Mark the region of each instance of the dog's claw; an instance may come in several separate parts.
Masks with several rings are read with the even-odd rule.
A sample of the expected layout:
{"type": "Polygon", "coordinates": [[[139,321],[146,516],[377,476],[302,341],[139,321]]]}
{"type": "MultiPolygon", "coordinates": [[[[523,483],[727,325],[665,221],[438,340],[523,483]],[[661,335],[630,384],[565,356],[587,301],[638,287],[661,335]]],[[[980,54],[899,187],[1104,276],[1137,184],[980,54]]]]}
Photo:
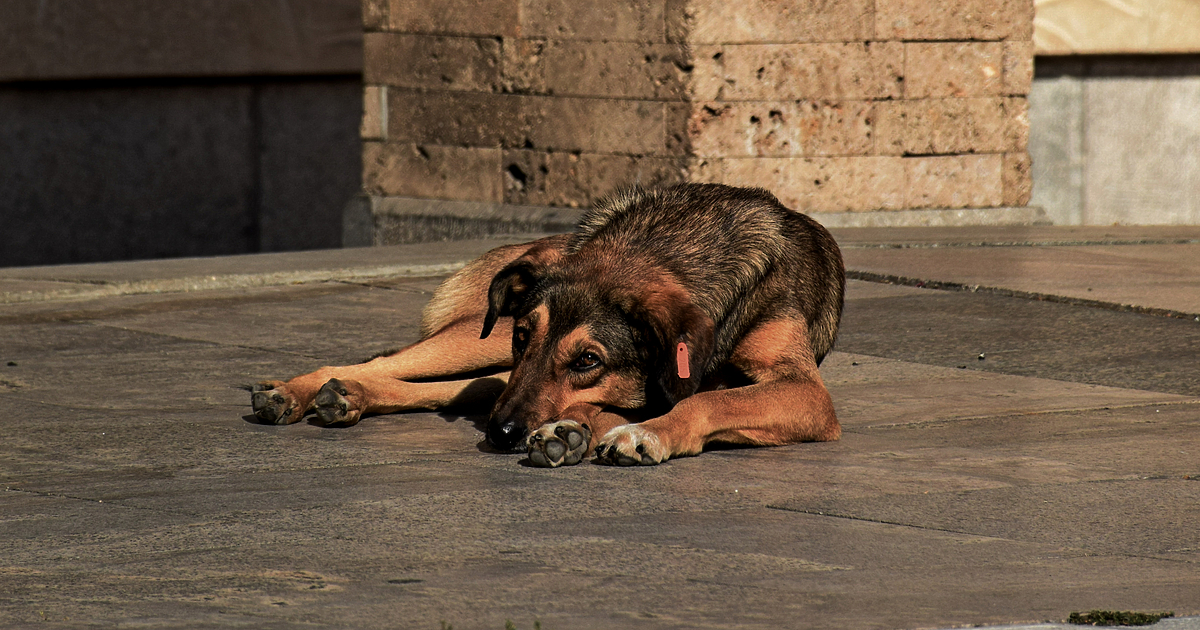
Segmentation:
{"type": "Polygon", "coordinates": [[[556,467],[566,465],[574,465],[580,462],[586,454],[591,433],[588,427],[572,420],[561,420],[543,426],[532,433],[527,441],[529,462],[538,467],[556,467]]]}
{"type": "Polygon", "coordinates": [[[268,424],[290,424],[299,420],[299,415],[296,411],[297,405],[293,399],[278,389],[264,383],[255,385],[252,389],[252,409],[255,416],[262,422],[268,424]]]}
{"type": "Polygon", "coordinates": [[[330,380],[321,387],[314,400],[316,414],[320,423],[327,426],[334,425],[352,425],[357,423],[361,415],[359,410],[352,408],[351,402],[347,398],[349,391],[343,382],[335,378],[330,380]]]}

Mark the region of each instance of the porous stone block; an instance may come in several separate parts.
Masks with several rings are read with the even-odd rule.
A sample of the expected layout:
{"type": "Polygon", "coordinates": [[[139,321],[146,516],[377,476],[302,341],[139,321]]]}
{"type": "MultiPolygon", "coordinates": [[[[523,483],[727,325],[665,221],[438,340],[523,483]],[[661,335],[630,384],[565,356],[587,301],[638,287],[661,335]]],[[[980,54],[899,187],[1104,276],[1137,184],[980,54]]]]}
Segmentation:
{"type": "Polygon", "coordinates": [[[365,31],[376,31],[385,30],[389,27],[388,12],[388,0],[362,0],[362,18],[365,31]]]}
{"type": "Polygon", "coordinates": [[[997,42],[920,42],[905,44],[904,98],[909,99],[997,96],[1004,94],[1004,44],[997,42]]]}
{"type": "Polygon", "coordinates": [[[501,172],[501,152],[498,148],[456,147],[399,143],[364,142],[363,155],[363,182],[365,191],[375,195],[500,202],[503,195],[501,172]]]}
{"type": "Polygon", "coordinates": [[[439,0],[435,2],[415,2],[411,0],[389,0],[387,7],[387,30],[400,32],[445,35],[463,35],[516,37],[520,34],[519,17],[521,0],[439,0]]]}
{"type": "Polygon", "coordinates": [[[1028,40],[1032,38],[1033,0],[947,0],[943,2],[930,2],[926,0],[877,0],[875,7],[875,38],[882,40],[916,40],[920,41],[965,40],[994,41],[1007,39],[1028,40]]]}
{"type": "Polygon", "coordinates": [[[697,100],[861,99],[900,98],[904,79],[903,44],[892,42],[878,43],[758,44],[734,45],[701,45],[694,48],[693,97],[697,100]]]}
{"type": "Polygon", "coordinates": [[[565,98],[529,95],[440,92],[422,92],[394,89],[389,91],[389,139],[401,142],[479,147],[530,148],[551,150],[622,154],[661,154],[664,150],[664,111],[661,102],[594,98],[565,98]]]}
{"type": "Polygon", "coordinates": [[[687,144],[692,154],[698,157],[740,157],[761,156],[782,157],[866,155],[872,152],[874,142],[873,133],[874,103],[869,101],[795,101],[715,102],[688,104],[689,115],[686,122],[687,144]]]}
{"type": "Polygon", "coordinates": [[[543,94],[547,92],[546,86],[545,65],[542,57],[547,44],[547,40],[537,39],[503,38],[502,43],[502,53],[503,57],[501,90],[505,92],[543,94]]]}
{"type": "Polygon", "coordinates": [[[427,92],[392,88],[388,90],[388,139],[398,142],[476,147],[520,146],[528,139],[528,128],[521,107],[521,98],[513,95],[483,93],[427,92]]]}
{"type": "Polygon", "coordinates": [[[1025,206],[1031,199],[1033,183],[1031,173],[1031,161],[1028,152],[1004,154],[1003,159],[1002,185],[1003,189],[1002,204],[1008,206],[1025,206]]]}
{"type": "Polygon", "coordinates": [[[448,37],[420,34],[367,32],[364,37],[364,79],[367,83],[433,90],[482,91],[494,91],[500,88],[503,56],[500,40],[488,37],[448,37]]]}
{"type": "Polygon", "coordinates": [[[1004,152],[1008,147],[1008,124],[1004,98],[966,98],[962,99],[934,99],[880,102],[877,106],[878,122],[876,152],[883,155],[915,155],[985,152],[1004,152]]]}
{"type": "Polygon", "coordinates": [[[507,150],[503,155],[504,202],[520,205],[572,207],[587,207],[601,197],[623,187],[638,185],[650,187],[685,182],[686,163],[683,158],[644,157],[584,153],[580,154],[522,150],[507,150]]]}
{"type": "Polygon", "coordinates": [[[387,86],[368,86],[364,86],[363,109],[360,130],[360,139],[365,140],[387,140],[387,86]]]}
{"type": "Polygon", "coordinates": [[[618,41],[649,43],[665,41],[664,12],[666,0],[633,0],[625,2],[580,2],[573,0],[520,0],[520,33],[522,37],[565,40],[618,41]]]}
{"type": "Polygon", "coordinates": [[[828,212],[900,209],[905,207],[905,175],[903,159],[895,157],[856,157],[852,158],[735,158],[699,160],[691,168],[690,177],[693,181],[725,183],[730,185],[763,187],[773,192],[787,207],[804,212],[828,212]]]}
{"type": "Polygon", "coordinates": [[[903,158],[906,197],[904,203],[906,208],[954,208],[993,207],[1003,205],[1002,155],[996,154],[981,155],[961,155],[903,158]]]}
{"type": "Polygon", "coordinates": [[[1029,119],[1029,109],[1027,97],[1012,97],[1004,99],[1003,103],[1005,126],[1004,151],[1027,152],[1030,126],[1029,119]]]}
{"type": "Polygon", "coordinates": [[[1029,41],[1007,41],[1003,43],[1004,48],[1003,59],[1004,71],[1003,89],[1005,95],[1026,95],[1030,92],[1034,70],[1034,44],[1029,41]]]}
{"type": "Polygon", "coordinates": [[[684,46],[676,44],[621,42],[569,41],[547,41],[540,58],[544,64],[544,88],[547,93],[558,95],[587,96],[659,100],[681,100],[686,97],[691,65],[688,52],[684,46]]]}
{"type": "Polygon", "coordinates": [[[874,4],[873,0],[744,0],[736,2],[725,0],[691,0],[685,3],[675,3],[682,15],[678,20],[668,19],[672,38],[686,37],[686,41],[697,44],[767,43],[794,42],[837,42],[864,41],[872,39],[874,4]]]}

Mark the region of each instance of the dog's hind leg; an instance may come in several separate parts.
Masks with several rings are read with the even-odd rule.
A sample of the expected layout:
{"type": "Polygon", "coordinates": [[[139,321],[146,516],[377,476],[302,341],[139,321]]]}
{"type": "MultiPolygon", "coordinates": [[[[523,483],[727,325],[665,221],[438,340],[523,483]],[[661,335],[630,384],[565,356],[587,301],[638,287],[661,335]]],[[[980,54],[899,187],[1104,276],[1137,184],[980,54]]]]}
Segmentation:
{"type": "Polygon", "coordinates": [[[396,353],[356,365],[322,368],[286,381],[266,381],[252,387],[252,408],[260,423],[289,424],[299,421],[310,410],[319,409],[321,418],[335,424],[353,424],[364,413],[384,413],[406,409],[440,408],[463,400],[463,393],[478,393],[490,391],[507,377],[492,377],[474,386],[470,380],[435,383],[405,381],[440,379],[491,369],[502,371],[511,364],[511,320],[501,319],[487,339],[479,339],[488,306],[487,293],[492,277],[507,264],[524,255],[543,250],[552,254],[565,245],[565,236],[556,236],[525,244],[496,248],[468,265],[442,284],[426,307],[422,324],[422,339],[396,353]]]}

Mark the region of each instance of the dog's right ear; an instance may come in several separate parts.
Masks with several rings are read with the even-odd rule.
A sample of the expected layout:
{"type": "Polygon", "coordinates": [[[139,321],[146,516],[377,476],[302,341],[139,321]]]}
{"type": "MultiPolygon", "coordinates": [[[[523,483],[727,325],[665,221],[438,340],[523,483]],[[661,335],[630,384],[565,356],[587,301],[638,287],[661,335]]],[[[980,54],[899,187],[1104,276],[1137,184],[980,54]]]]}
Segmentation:
{"type": "Polygon", "coordinates": [[[493,279],[488,290],[488,310],[486,314],[480,339],[485,339],[491,334],[498,317],[513,315],[514,307],[522,301],[537,282],[541,267],[528,260],[519,259],[504,267],[493,279]]]}

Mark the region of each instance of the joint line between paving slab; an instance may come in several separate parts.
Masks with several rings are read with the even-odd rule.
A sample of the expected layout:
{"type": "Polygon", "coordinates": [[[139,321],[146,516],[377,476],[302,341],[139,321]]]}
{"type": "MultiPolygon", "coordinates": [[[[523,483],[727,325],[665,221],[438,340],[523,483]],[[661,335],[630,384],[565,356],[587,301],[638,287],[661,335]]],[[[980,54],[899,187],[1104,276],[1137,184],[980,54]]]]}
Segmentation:
{"type": "Polygon", "coordinates": [[[973,285],[959,282],[930,280],[897,275],[855,270],[846,270],[846,278],[856,280],[886,284],[909,286],[936,290],[980,293],[1093,308],[1122,312],[1130,312],[1177,319],[1189,319],[1200,322],[1200,314],[1158,308],[1079,298],[981,285],[973,285]]]}
{"type": "Polygon", "coordinates": [[[9,486],[5,486],[5,492],[12,492],[48,498],[63,499],[87,502],[107,505],[131,509],[142,510],[154,512],[159,511],[152,508],[130,505],[118,502],[111,501],[106,504],[103,500],[51,492],[30,490],[9,486]]]}
{"type": "Polygon", "coordinates": [[[252,288],[330,282],[350,282],[389,278],[435,277],[450,274],[464,267],[468,260],[442,264],[414,265],[398,265],[331,270],[200,276],[182,278],[113,283],[99,283],[68,279],[42,278],[38,280],[93,286],[98,288],[83,290],[67,289],[56,291],[0,294],[0,302],[9,304],[48,301],[66,301],[132,295],[182,293],[223,289],[252,288]]]}
{"type": "Polygon", "coordinates": [[[1061,240],[1057,241],[1047,240],[1011,241],[985,240],[954,242],[913,242],[839,243],[840,249],[934,249],[957,248],[1001,248],[1024,247],[1063,247],[1108,246],[1165,245],[1200,244],[1200,239],[1183,238],[1173,239],[1148,239],[1105,239],[1061,240]]]}
{"type": "Polygon", "coordinates": [[[1182,405],[1195,405],[1200,404],[1200,399],[1139,403],[1133,403],[1121,405],[1105,405],[1093,407],[1083,407],[1015,412],[924,420],[894,423],[863,425],[851,427],[843,427],[843,432],[852,433],[862,430],[891,429],[909,427],[925,427],[940,424],[981,420],[1087,412],[1114,410],[1121,410],[1182,405]]]}

